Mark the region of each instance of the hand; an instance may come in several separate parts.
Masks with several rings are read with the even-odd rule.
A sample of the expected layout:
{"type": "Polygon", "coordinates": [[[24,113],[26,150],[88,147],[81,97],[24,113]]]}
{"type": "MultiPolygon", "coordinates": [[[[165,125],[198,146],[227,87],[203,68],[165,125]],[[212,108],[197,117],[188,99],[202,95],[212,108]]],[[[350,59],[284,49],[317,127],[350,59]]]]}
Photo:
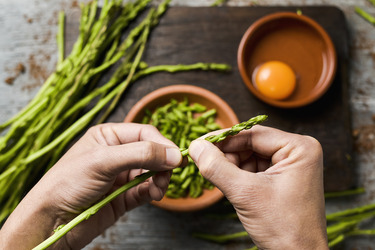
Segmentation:
{"type": "Polygon", "coordinates": [[[274,129],[255,125],[252,129],[242,132],[235,136],[228,138],[222,142],[214,145],[203,139],[194,140],[189,148],[189,153],[197,165],[203,176],[219,188],[233,205],[244,227],[256,245],[262,249],[328,249],[326,234],[323,182],[323,163],[322,150],[319,142],[311,137],[288,133],[274,129]]]}
{"type": "Polygon", "coordinates": [[[88,220],[79,224],[64,237],[57,242],[53,247],[64,249],[74,248],[82,248],[111,225],[122,215],[127,211],[152,200],[161,200],[168,186],[171,170],[181,164],[182,156],[177,146],[159,133],[156,128],[149,125],[127,124],[105,124],[91,128],[54,166],[27,195],[7,220],[0,232],[0,241],[5,249],[29,249],[36,246],[51,235],[56,227],[62,224],[66,224],[78,214],[106,195],[140,174],[146,169],[157,171],[161,171],[152,178],[121,195],[100,210],[88,220]]]}

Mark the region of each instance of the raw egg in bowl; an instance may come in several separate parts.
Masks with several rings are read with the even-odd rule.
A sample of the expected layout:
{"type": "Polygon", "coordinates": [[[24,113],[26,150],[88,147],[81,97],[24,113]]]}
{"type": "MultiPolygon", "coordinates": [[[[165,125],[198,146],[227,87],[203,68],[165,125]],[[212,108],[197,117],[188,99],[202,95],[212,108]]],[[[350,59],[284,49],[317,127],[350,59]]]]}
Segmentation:
{"type": "Polygon", "coordinates": [[[291,12],[278,12],[264,17],[253,23],[244,34],[240,43],[237,57],[239,70],[242,78],[247,87],[257,98],[270,105],[283,108],[295,108],[307,105],[315,101],[323,95],[328,89],[333,81],[336,70],[336,54],[334,46],[327,32],[315,21],[308,17],[291,12]]]}
{"type": "Polygon", "coordinates": [[[290,66],[282,62],[278,61],[269,61],[260,65],[254,70],[253,75],[253,81],[257,89],[265,96],[275,100],[281,100],[285,99],[290,96],[294,92],[296,85],[296,76],[294,72],[290,66]]]}

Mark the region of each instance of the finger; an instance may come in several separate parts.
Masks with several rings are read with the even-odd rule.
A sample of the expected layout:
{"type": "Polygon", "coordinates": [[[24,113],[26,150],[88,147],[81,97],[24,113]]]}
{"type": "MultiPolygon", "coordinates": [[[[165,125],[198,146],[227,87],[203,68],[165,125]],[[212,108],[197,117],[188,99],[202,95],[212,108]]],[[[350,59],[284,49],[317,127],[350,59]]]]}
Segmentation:
{"type": "Polygon", "coordinates": [[[240,158],[238,154],[234,153],[226,153],[224,154],[225,156],[228,160],[230,162],[238,166],[239,166],[240,162],[240,158]]]}
{"type": "Polygon", "coordinates": [[[180,165],[182,161],[182,156],[180,150],[175,146],[170,146],[148,141],[140,141],[116,146],[104,147],[99,150],[92,156],[97,163],[92,165],[96,168],[95,170],[110,176],[115,176],[123,171],[131,169],[140,168],[156,171],[161,171],[170,170],[180,165]]]}
{"type": "Polygon", "coordinates": [[[250,158],[243,162],[240,167],[244,170],[250,172],[255,172],[253,173],[257,172],[257,159],[254,157],[250,157],[250,158]]]}
{"type": "MultiPolygon", "coordinates": [[[[172,172],[170,171],[157,172],[152,178],[151,178],[133,188],[129,190],[124,194],[122,198],[116,199],[113,201],[115,208],[116,206],[115,212],[117,217],[122,215],[126,211],[128,211],[136,207],[149,202],[153,200],[161,200],[163,197],[168,187],[170,178],[172,172]]],[[[141,174],[146,171],[140,169],[133,169],[129,173],[123,172],[118,176],[115,183],[116,187],[113,188],[112,192],[137,176],[141,174]],[[119,177],[124,174],[127,174],[125,175],[120,178],[119,177]]]]}
{"type": "Polygon", "coordinates": [[[229,161],[238,166],[240,166],[245,162],[249,160],[249,159],[253,157],[253,155],[251,151],[244,151],[240,152],[232,153],[224,152],[225,156],[229,161]]]}
{"type": "Polygon", "coordinates": [[[260,172],[266,171],[267,169],[271,167],[270,161],[266,159],[259,157],[257,157],[256,160],[257,171],[260,172]]]}
{"type": "Polygon", "coordinates": [[[106,123],[108,124],[103,124],[92,127],[88,132],[88,134],[93,136],[93,137],[99,144],[108,146],[124,144],[139,141],[152,141],[160,144],[164,144],[172,146],[175,145],[173,142],[165,138],[154,126],[150,125],[131,123],[106,123]]]}
{"type": "MultiPolygon", "coordinates": [[[[192,158],[195,162],[203,176],[211,182],[225,193],[234,186],[232,180],[238,180],[243,178],[243,170],[240,169],[226,158],[223,152],[221,152],[215,145],[205,140],[199,139],[192,142],[189,148],[189,153],[192,158]]],[[[247,179],[250,176],[246,176],[247,179]]]]}
{"type": "Polygon", "coordinates": [[[124,200],[126,204],[126,211],[132,210],[134,208],[149,202],[153,200],[161,200],[163,197],[169,184],[170,172],[160,172],[146,182],[142,183],[131,189],[126,193],[125,192],[124,200]]]}
{"type": "MultiPolygon", "coordinates": [[[[173,171],[165,171],[163,172],[159,172],[152,177],[152,181],[155,185],[155,186],[159,188],[163,191],[167,189],[169,184],[170,179],[172,172],[173,171]]],[[[160,198],[162,198],[161,196],[160,198]]]]}
{"type": "MultiPolygon", "coordinates": [[[[229,161],[237,166],[243,170],[250,172],[255,172],[262,171],[257,167],[259,166],[258,162],[259,160],[263,163],[263,159],[259,158],[248,152],[240,152],[238,153],[225,153],[225,156],[229,161]]],[[[262,170],[264,165],[262,163],[262,170]]]]}
{"type": "Polygon", "coordinates": [[[148,182],[144,182],[129,190],[124,194],[124,198],[125,210],[129,211],[137,207],[147,203],[151,201],[150,191],[149,193],[150,183],[148,182]]]}
{"type": "Polygon", "coordinates": [[[216,145],[224,152],[234,152],[250,150],[254,152],[264,158],[270,158],[275,155],[275,153],[286,146],[291,141],[300,135],[288,133],[277,129],[256,125],[252,129],[243,131],[237,135],[233,137],[228,137],[228,139],[221,142],[216,145]]]}
{"type": "Polygon", "coordinates": [[[158,201],[162,199],[168,187],[169,183],[170,177],[172,173],[171,171],[162,171],[164,172],[159,172],[155,174],[152,178],[148,179],[148,185],[141,186],[138,192],[138,196],[139,196],[138,200],[140,200],[144,202],[149,202],[153,200],[157,200],[158,201]]]}

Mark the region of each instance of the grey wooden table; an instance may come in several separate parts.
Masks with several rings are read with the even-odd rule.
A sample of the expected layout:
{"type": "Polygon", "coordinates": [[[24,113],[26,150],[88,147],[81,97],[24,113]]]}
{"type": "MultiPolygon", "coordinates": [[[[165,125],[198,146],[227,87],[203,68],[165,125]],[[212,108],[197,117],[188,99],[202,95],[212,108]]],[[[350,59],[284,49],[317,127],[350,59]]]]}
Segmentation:
{"type": "MultiPolygon", "coordinates": [[[[36,93],[48,75],[53,71],[57,59],[55,38],[57,27],[57,14],[59,10],[65,10],[68,17],[78,13],[77,1],[63,0],[0,0],[0,123],[4,122],[29,102],[36,93]],[[20,63],[24,66],[26,72],[20,73],[20,63]]],[[[374,119],[375,109],[375,81],[373,75],[375,67],[375,27],[364,21],[353,12],[355,4],[366,8],[375,15],[375,8],[370,5],[367,0],[258,0],[256,4],[265,6],[278,5],[334,5],[338,7],[345,13],[348,23],[350,34],[350,100],[352,116],[352,125],[358,138],[367,142],[366,147],[358,145],[354,159],[359,181],[366,190],[366,194],[344,199],[327,200],[326,211],[331,212],[375,202],[375,172],[374,168],[375,156],[375,123],[374,119]]],[[[218,245],[192,238],[191,232],[214,228],[217,233],[227,233],[243,230],[241,224],[234,220],[212,220],[205,217],[207,211],[188,214],[176,214],[164,211],[149,205],[147,205],[130,212],[124,216],[112,227],[86,247],[86,249],[244,249],[252,246],[247,239],[241,240],[225,245],[218,245]]],[[[375,244],[375,237],[352,237],[339,247],[345,249],[371,249],[375,244]]],[[[191,5],[189,6],[209,6],[214,0],[176,0],[171,2],[171,6],[191,5]]],[[[236,0],[226,2],[230,6],[251,6],[256,1],[236,0]]],[[[224,204],[220,204],[212,209],[230,209],[224,204]]],[[[366,226],[375,228],[375,223],[370,221],[366,226]]]]}

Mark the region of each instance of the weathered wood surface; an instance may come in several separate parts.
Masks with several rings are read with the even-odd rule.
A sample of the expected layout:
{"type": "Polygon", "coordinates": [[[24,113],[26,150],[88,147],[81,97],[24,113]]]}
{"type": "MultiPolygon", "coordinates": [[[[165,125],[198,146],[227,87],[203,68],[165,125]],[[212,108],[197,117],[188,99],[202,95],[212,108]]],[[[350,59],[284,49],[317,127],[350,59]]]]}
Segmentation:
{"type": "MultiPolygon", "coordinates": [[[[72,0],[47,1],[33,0],[18,0],[10,1],[0,0],[0,77],[2,81],[8,77],[14,75],[14,69],[19,62],[24,63],[27,72],[17,77],[12,85],[0,84],[0,122],[4,121],[21,108],[33,97],[43,81],[43,77],[53,70],[56,60],[56,46],[55,41],[57,10],[66,9],[68,22],[73,20],[80,12],[72,0]],[[32,74],[38,65],[41,69],[38,74],[32,74]]],[[[251,245],[247,240],[239,241],[223,246],[208,243],[192,238],[190,234],[193,231],[207,231],[214,230],[219,233],[233,232],[242,230],[241,225],[235,221],[227,220],[221,221],[211,220],[204,217],[206,211],[192,214],[174,214],[149,206],[144,206],[125,215],[119,222],[85,249],[241,249],[245,249],[251,245]]],[[[348,21],[349,33],[349,102],[352,115],[352,127],[356,129],[367,128],[372,128],[373,124],[372,116],[375,111],[375,92],[373,74],[375,46],[374,47],[375,28],[364,21],[353,12],[354,5],[359,5],[368,9],[371,13],[375,13],[375,9],[365,0],[263,0],[257,2],[261,5],[306,5],[333,4],[343,10],[348,21]]],[[[373,149],[354,152],[354,165],[356,178],[359,184],[367,189],[367,194],[347,199],[327,200],[327,212],[369,203],[375,201],[375,175],[374,166],[375,154],[373,149]]],[[[346,241],[341,249],[371,249],[375,244],[374,238],[368,237],[355,237],[346,241]]],[[[213,1],[188,0],[175,0],[171,5],[209,6],[213,1]]],[[[227,3],[232,6],[251,5],[250,1],[232,0],[227,3]]],[[[119,121],[126,115],[127,109],[118,111],[111,119],[119,121]]],[[[211,79],[217,73],[199,73],[199,78],[203,81],[211,79]]],[[[164,82],[165,85],[178,83],[179,76],[175,75],[172,82],[164,82]]],[[[210,210],[230,210],[224,206],[218,205],[210,210]]],[[[128,97],[128,101],[135,103],[141,96],[128,97]]],[[[153,86],[152,78],[147,78],[144,85],[153,86]]],[[[195,77],[189,77],[189,83],[198,84],[195,77]]],[[[154,89],[150,87],[144,91],[150,91],[154,89]]],[[[374,223],[370,223],[369,227],[374,227],[374,223]]],[[[173,59],[173,54],[168,56],[173,59]]],[[[134,85],[132,89],[138,89],[134,85]]]]}

